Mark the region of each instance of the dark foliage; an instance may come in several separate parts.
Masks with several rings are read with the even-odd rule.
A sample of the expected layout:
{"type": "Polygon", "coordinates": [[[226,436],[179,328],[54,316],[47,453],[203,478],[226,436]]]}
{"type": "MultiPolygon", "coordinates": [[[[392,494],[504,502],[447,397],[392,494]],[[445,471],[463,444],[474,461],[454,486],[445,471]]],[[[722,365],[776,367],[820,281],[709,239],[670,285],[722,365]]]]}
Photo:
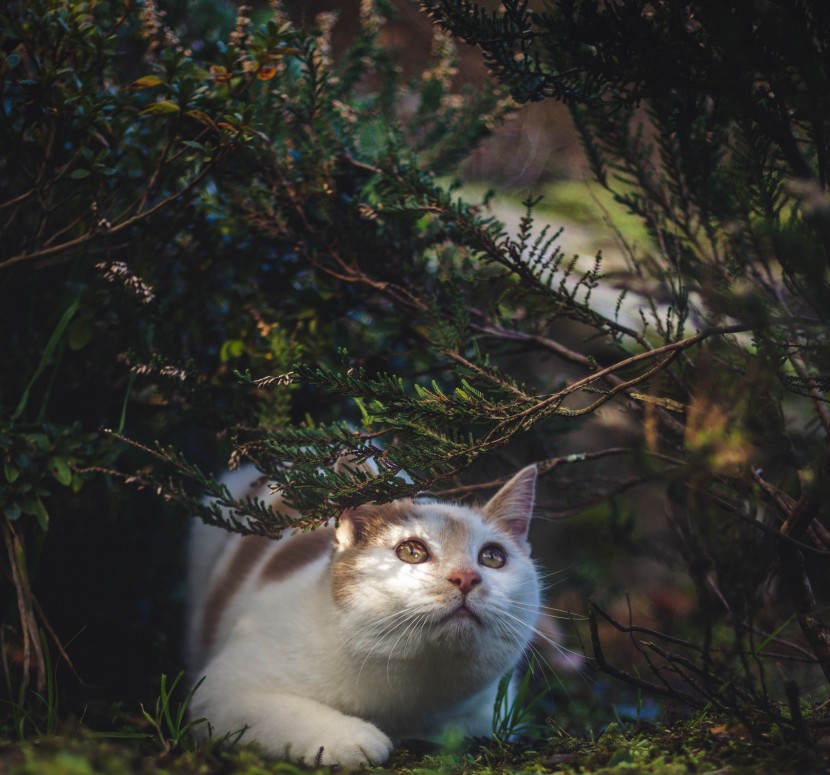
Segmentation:
{"type": "MultiPolygon", "coordinates": [[[[521,101],[553,98],[568,102],[596,180],[648,227],[654,245],[646,249],[627,246],[629,271],[620,284],[641,294],[642,336],[670,350],[646,375],[652,402],[644,407],[644,440],[651,453],[671,456],[679,466],[668,476],[667,509],[699,598],[703,639],[694,660],[652,643],[644,656],[660,681],[649,688],[694,702],[723,702],[734,711],[760,701],[775,717],[758,654],[777,641],[780,626],[757,624],[769,614],[770,590],[782,591],[813,655],[830,678],[830,629],[826,623],[828,536],[828,442],[830,414],[824,392],[830,361],[827,330],[830,209],[826,193],[830,118],[826,84],[830,22],[827,4],[808,0],[769,2],[555,2],[539,13],[523,2],[504,2],[501,11],[491,14],[468,2],[426,0],[422,4],[440,26],[480,48],[491,71],[521,101]],[[741,687],[722,679],[720,659],[714,655],[719,606],[725,607],[741,663],[741,687]],[[684,348],[689,329],[712,335],[684,348]]],[[[788,691],[793,724],[799,715],[792,682],[788,691]]]]}

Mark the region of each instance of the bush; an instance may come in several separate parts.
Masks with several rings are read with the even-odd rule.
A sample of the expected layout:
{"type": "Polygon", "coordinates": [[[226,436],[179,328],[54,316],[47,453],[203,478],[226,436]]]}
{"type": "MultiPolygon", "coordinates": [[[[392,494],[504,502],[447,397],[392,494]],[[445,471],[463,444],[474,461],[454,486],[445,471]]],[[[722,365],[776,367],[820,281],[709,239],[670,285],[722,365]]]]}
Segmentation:
{"type": "Polygon", "coordinates": [[[287,427],[319,409],[317,397],[283,377],[270,387],[244,385],[235,373],[286,375],[300,358],[338,364],[340,346],[366,353],[365,363],[375,369],[428,361],[428,348],[405,308],[396,311],[378,286],[368,295],[354,257],[394,274],[397,260],[412,260],[414,276],[438,282],[422,257],[432,244],[446,239],[447,228],[406,216],[384,225],[372,213],[382,185],[410,176],[421,178],[419,150],[441,170],[459,159],[506,109],[496,91],[485,89],[463,97],[450,91],[453,49],[440,34],[425,79],[409,88],[409,113],[400,121],[394,61],[376,41],[383,21],[367,3],[351,47],[333,62],[329,37],[332,19],[324,14],[310,31],[294,27],[281,12],[259,11],[255,20],[228,4],[193,3],[190,13],[166,15],[150,0],[140,4],[35,1],[11,4],[1,12],[3,101],[0,170],[0,273],[0,318],[6,337],[6,363],[0,383],[0,447],[5,471],[2,489],[6,623],[17,622],[5,648],[11,695],[24,700],[31,665],[41,693],[48,673],[39,631],[64,640],[75,635],[83,620],[38,606],[36,597],[55,599],[55,585],[68,589],[63,573],[76,574],[70,597],[102,599],[105,612],[135,605],[134,619],[143,619],[150,591],[117,592],[97,578],[81,583],[72,553],[80,550],[105,573],[123,576],[131,560],[140,585],[175,586],[177,556],[167,556],[156,579],[127,550],[113,549],[111,512],[121,513],[120,534],[148,541],[161,532],[158,502],[123,491],[121,482],[144,483],[148,459],[122,442],[125,431],[138,443],[174,445],[208,468],[229,451],[228,429],[287,427]],[[33,579],[43,551],[50,573],[33,579]],[[227,438],[206,452],[205,433],[227,438]]]}

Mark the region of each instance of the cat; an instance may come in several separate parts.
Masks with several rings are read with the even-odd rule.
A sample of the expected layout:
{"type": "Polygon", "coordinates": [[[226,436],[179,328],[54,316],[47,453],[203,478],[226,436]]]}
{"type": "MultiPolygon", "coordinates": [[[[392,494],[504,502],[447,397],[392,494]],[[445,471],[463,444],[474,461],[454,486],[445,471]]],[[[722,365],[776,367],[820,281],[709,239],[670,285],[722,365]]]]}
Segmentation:
{"type": "MultiPolygon", "coordinates": [[[[540,608],[540,584],[527,536],[535,499],[536,467],[521,469],[482,507],[419,499],[367,505],[345,510],[337,525],[274,540],[235,534],[196,521],[190,543],[189,669],[194,677],[206,676],[191,702],[191,712],[207,718],[215,734],[232,733],[247,726],[244,741],[256,741],[268,755],[311,765],[379,765],[388,759],[395,741],[406,739],[438,740],[449,729],[470,737],[489,736],[499,679],[520,660],[532,636],[540,608]]],[[[232,473],[224,480],[235,497],[259,497],[281,511],[289,511],[269,489],[251,468],[232,473]]]]}

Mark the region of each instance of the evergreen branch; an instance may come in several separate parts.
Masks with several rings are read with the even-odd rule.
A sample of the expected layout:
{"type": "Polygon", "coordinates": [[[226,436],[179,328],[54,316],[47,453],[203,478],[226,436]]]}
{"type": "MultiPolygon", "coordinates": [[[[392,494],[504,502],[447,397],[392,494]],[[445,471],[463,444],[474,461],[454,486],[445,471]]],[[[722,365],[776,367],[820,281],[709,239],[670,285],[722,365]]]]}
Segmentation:
{"type": "MultiPolygon", "coordinates": [[[[529,261],[522,251],[522,238],[517,242],[504,235],[502,225],[478,217],[462,201],[454,202],[447,193],[419,175],[409,173],[398,175],[398,181],[409,189],[409,197],[398,204],[399,211],[413,208],[423,212],[433,212],[457,229],[459,243],[468,246],[480,256],[480,260],[503,267],[518,278],[525,293],[534,292],[539,300],[544,300],[561,313],[602,330],[629,337],[643,346],[648,344],[638,332],[598,313],[589,306],[588,299],[578,300],[575,295],[583,285],[590,290],[597,281],[599,274],[597,265],[569,290],[566,283],[575,266],[575,259],[565,271],[557,287],[552,286],[550,272],[558,267],[562,254],[555,254],[547,261],[529,261]]],[[[386,204],[384,210],[391,210],[386,204]]]]}
{"type": "Polygon", "coordinates": [[[483,380],[503,391],[514,396],[521,403],[526,405],[535,403],[535,398],[516,387],[514,383],[497,374],[492,370],[485,369],[473,363],[456,351],[444,350],[444,354],[456,363],[460,365],[483,380]]]}
{"type": "MultiPolygon", "coordinates": [[[[540,476],[547,475],[564,465],[590,461],[616,455],[629,454],[634,450],[630,448],[617,447],[597,451],[582,453],[577,453],[551,458],[536,462],[537,471],[540,476]]],[[[454,497],[463,497],[481,490],[491,490],[503,486],[511,477],[507,476],[489,481],[440,489],[432,493],[428,491],[424,494],[430,494],[440,498],[454,497]]]]}
{"type": "MultiPolygon", "coordinates": [[[[575,351],[550,338],[513,329],[509,329],[491,324],[486,325],[478,324],[473,324],[473,328],[479,333],[499,339],[523,342],[541,347],[572,363],[592,369],[596,366],[595,361],[582,354],[575,351]]],[[[662,399],[633,392],[629,390],[630,385],[626,386],[623,379],[613,373],[607,373],[604,380],[625,394],[635,406],[639,406],[643,401],[661,407],[658,416],[663,424],[675,432],[682,434],[684,425],[664,410],[676,411],[676,403],[668,399],[662,399]]]]}

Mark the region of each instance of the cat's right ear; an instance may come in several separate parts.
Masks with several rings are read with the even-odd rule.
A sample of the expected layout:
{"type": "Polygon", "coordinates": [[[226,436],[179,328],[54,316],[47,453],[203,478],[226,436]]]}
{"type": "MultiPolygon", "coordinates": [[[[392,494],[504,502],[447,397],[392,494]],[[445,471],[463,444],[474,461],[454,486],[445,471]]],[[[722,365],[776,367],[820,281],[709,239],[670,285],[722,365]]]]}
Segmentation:
{"type": "MultiPolygon", "coordinates": [[[[340,515],[336,532],[336,539],[338,547],[343,549],[366,540],[370,531],[370,525],[371,521],[370,510],[367,506],[358,506],[347,509],[340,515]]],[[[369,459],[360,460],[352,454],[344,453],[339,456],[333,466],[334,473],[344,474],[353,479],[359,476],[374,476],[378,473],[369,459]]]]}
{"type": "Polygon", "coordinates": [[[335,535],[337,548],[341,550],[360,543],[365,538],[368,525],[365,517],[365,513],[361,513],[361,507],[347,508],[339,517],[335,535]]]}
{"type": "Polygon", "coordinates": [[[377,471],[369,458],[361,460],[354,455],[347,453],[343,453],[337,458],[333,466],[334,472],[348,475],[353,478],[357,473],[373,477],[377,475],[377,471]]]}

